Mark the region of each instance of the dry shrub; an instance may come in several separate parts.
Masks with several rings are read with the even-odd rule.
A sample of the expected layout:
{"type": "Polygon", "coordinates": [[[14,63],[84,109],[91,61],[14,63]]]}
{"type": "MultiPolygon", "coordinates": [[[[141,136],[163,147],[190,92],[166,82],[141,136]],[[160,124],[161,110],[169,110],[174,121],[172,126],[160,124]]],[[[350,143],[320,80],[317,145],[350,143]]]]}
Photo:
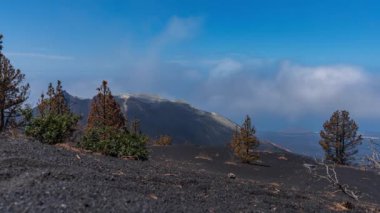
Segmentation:
{"type": "Polygon", "coordinates": [[[170,136],[166,135],[161,135],[154,143],[154,145],[163,146],[167,146],[172,145],[172,138],[170,136]]]}

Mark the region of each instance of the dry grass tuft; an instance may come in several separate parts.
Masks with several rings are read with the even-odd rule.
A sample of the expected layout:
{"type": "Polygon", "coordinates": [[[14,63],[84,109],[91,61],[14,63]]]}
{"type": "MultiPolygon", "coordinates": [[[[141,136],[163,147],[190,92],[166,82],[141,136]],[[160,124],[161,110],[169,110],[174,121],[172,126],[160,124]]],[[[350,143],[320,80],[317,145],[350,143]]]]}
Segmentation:
{"type": "Polygon", "coordinates": [[[236,162],[230,161],[226,161],[224,164],[237,166],[238,164],[236,162]]]}
{"type": "Polygon", "coordinates": [[[194,158],[197,159],[205,160],[212,161],[213,159],[211,157],[204,153],[202,153],[198,155],[194,158]]]}
{"type": "Polygon", "coordinates": [[[76,147],[68,143],[59,143],[61,144],[57,144],[54,146],[59,147],[73,152],[80,153],[86,153],[86,151],[82,149],[76,147]]]}
{"type": "Polygon", "coordinates": [[[329,207],[330,210],[339,212],[343,212],[352,210],[354,207],[354,205],[352,203],[348,202],[343,202],[339,203],[334,203],[330,206],[329,207]]]}

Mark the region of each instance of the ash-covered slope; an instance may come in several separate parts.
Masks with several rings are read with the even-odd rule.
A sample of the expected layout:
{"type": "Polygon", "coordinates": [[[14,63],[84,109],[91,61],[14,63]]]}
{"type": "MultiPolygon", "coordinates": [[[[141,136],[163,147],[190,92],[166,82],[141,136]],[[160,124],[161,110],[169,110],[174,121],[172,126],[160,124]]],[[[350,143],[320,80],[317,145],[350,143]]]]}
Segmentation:
{"type": "Polygon", "coordinates": [[[228,164],[224,162],[229,156],[222,148],[213,149],[201,149],[195,146],[177,145],[166,147],[152,147],[150,159],[146,161],[130,161],[81,151],[66,145],[52,146],[33,141],[18,140],[10,140],[0,137],[0,212],[334,212],[335,209],[343,211],[341,204],[349,200],[354,212],[379,212],[379,203],[378,176],[374,173],[348,168],[338,170],[339,180],[351,186],[366,195],[358,201],[350,200],[343,194],[324,188],[329,185],[322,179],[313,178],[301,164],[312,161],[289,153],[280,154],[264,153],[260,157],[266,166],[235,164],[228,164]],[[227,175],[230,171],[236,175],[236,179],[230,179],[227,175]],[[200,154],[211,158],[197,158],[200,154]]]}
{"type": "MultiPolygon", "coordinates": [[[[160,136],[158,135],[166,134],[171,136],[175,143],[189,143],[201,145],[224,145],[230,140],[235,124],[227,119],[219,115],[197,109],[186,103],[164,99],[157,97],[145,95],[124,95],[120,96],[115,96],[128,120],[137,119],[141,121],[141,131],[153,138],[160,136]]],[[[67,93],[64,94],[74,112],[82,116],[81,124],[85,124],[89,112],[91,101],[90,99],[84,99],[72,96],[67,93]]]]}
{"type": "Polygon", "coordinates": [[[171,101],[155,97],[143,95],[129,95],[127,96],[119,96],[118,99],[119,103],[123,106],[128,118],[131,119],[139,119],[141,122],[141,127],[143,132],[153,137],[157,137],[161,134],[166,134],[172,136],[175,142],[182,143],[204,144],[213,145],[219,145],[227,143],[231,137],[234,126],[232,122],[214,113],[211,113],[196,109],[188,104],[181,102],[171,101]]]}

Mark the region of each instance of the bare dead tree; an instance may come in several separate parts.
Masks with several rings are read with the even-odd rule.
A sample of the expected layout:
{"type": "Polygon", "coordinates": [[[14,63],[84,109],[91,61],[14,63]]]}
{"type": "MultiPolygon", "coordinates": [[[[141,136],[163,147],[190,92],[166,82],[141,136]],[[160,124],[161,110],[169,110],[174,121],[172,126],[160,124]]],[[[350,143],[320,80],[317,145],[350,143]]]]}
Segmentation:
{"type": "Polygon", "coordinates": [[[370,140],[370,144],[372,153],[366,157],[367,162],[368,161],[370,168],[374,169],[380,173],[380,143],[378,142],[373,141],[375,140],[370,140]]]}
{"type": "Polygon", "coordinates": [[[334,188],[343,193],[349,197],[357,201],[360,199],[360,192],[353,190],[349,187],[349,185],[341,183],[338,177],[337,173],[335,169],[335,164],[331,165],[328,164],[323,161],[321,161],[315,160],[316,164],[317,165],[309,164],[304,164],[304,168],[305,166],[313,176],[319,179],[323,179],[329,182],[333,188],[334,188]],[[318,165],[320,169],[320,170],[324,171],[324,175],[320,175],[318,171],[318,165]]]}
{"type": "Polygon", "coordinates": [[[330,167],[330,166],[326,164],[324,165],[325,167],[326,175],[320,175],[320,178],[323,178],[328,181],[335,187],[339,190],[341,191],[348,196],[356,200],[359,200],[360,197],[358,192],[351,190],[347,184],[342,184],[339,180],[337,176],[337,174],[335,170],[335,166],[330,167]]]}

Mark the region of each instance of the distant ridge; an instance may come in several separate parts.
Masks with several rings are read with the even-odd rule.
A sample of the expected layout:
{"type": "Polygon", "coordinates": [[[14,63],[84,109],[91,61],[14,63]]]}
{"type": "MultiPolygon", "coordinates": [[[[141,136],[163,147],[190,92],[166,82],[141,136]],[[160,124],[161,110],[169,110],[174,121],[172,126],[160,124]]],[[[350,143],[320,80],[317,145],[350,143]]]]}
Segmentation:
{"type": "MultiPolygon", "coordinates": [[[[235,124],[231,121],[216,113],[211,113],[197,109],[182,101],[174,101],[151,95],[143,94],[124,94],[122,95],[114,96],[128,120],[139,119],[141,122],[141,128],[143,132],[153,138],[157,137],[162,134],[170,135],[176,143],[190,143],[198,145],[224,145],[228,143],[234,129],[235,124]]],[[[65,96],[72,110],[76,113],[82,116],[81,124],[86,124],[86,120],[88,115],[91,102],[91,99],[86,99],[73,96],[65,91],[65,96]]]]}
{"type": "MultiPolygon", "coordinates": [[[[158,96],[143,94],[124,94],[122,95],[114,96],[128,120],[139,119],[141,122],[141,128],[142,132],[152,138],[155,138],[163,134],[170,135],[173,139],[174,143],[179,144],[186,144],[185,143],[204,146],[226,146],[230,140],[236,124],[228,119],[214,112],[209,112],[198,109],[185,102],[169,100],[158,96]]],[[[85,126],[88,115],[91,102],[91,99],[80,98],[71,95],[65,91],[65,96],[73,112],[82,116],[81,124],[85,126]]],[[[284,151],[280,147],[268,142],[263,142],[260,147],[261,150],[272,151],[284,151]]]]}

